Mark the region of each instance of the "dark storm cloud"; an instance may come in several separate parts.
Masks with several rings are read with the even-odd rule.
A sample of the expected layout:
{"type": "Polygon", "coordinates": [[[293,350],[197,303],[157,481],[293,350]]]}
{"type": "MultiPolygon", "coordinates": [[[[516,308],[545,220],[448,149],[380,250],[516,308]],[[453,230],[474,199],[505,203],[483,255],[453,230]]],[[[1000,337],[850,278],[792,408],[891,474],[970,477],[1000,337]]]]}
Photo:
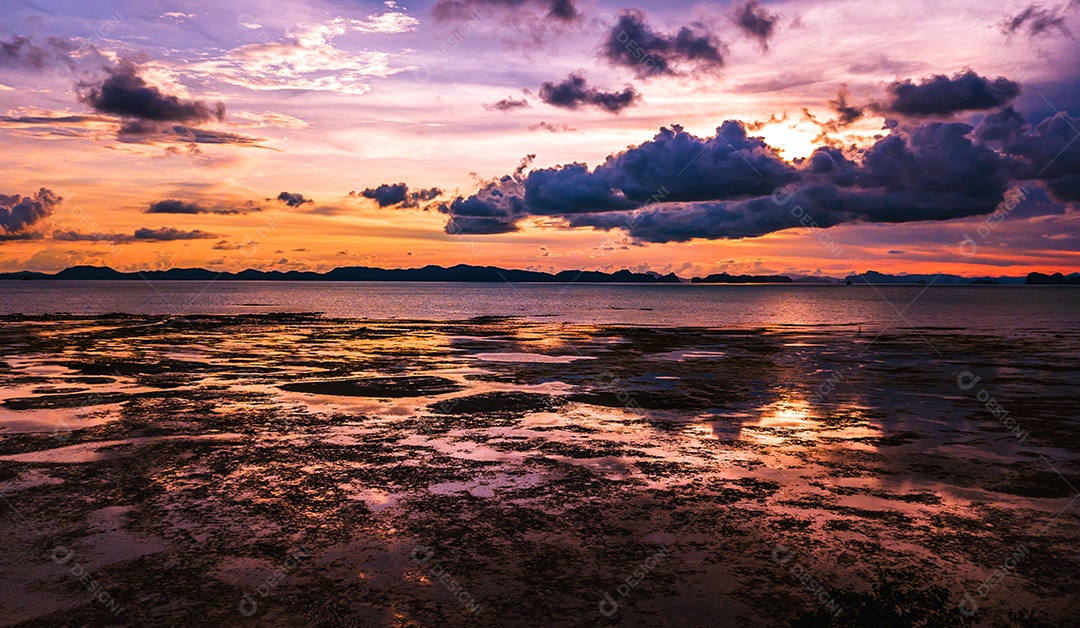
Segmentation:
{"type": "Polygon", "coordinates": [[[520,99],[516,99],[509,97],[490,104],[485,104],[484,108],[490,111],[501,111],[503,112],[521,108],[529,108],[529,103],[524,98],[520,99]]]}
{"type": "Polygon", "coordinates": [[[528,213],[520,196],[505,193],[497,184],[490,184],[469,198],[458,197],[448,204],[442,204],[438,210],[451,216],[445,229],[448,234],[499,234],[520,230],[516,223],[520,219],[526,217],[528,213]]]}
{"type": "Polygon", "coordinates": [[[578,18],[580,14],[572,0],[552,0],[548,14],[549,17],[564,21],[569,21],[578,18]]]}
{"type": "Polygon", "coordinates": [[[811,223],[822,229],[839,224],[865,222],[892,223],[950,219],[991,213],[1003,199],[1009,182],[1000,159],[989,149],[975,145],[965,137],[972,127],[958,123],[936,123],[918,128],[908,136],[890,135],[871,147],[857,165],[837,150],[820,149],[798,169],[798,182],[773,195],[738,201],[718,201],[643,208],[627,219],[623,227],[637,240],[655,242],[687,241],[696,238],[716,239],[753,237],[811,223]]]}
{"type": "Polygon", "coordinates": [[[538,8],[545,12],[545,16],[549,19],[560,22],[567,22],[575,20],[581,15],[572,0],[439,0],[433,7],[433,15],[438,20],[468,20],[475,19],[487,9],[495,9],[507,11],[514,11],[526,8],[530,11],[534,11],[538,8]]]}
{"type": "Polygon", "coordinates": [[[749,37],[757,40],[762,49],[768,51],[769,41],[774,34],[780,19],[779,15],[770,12],[759,4],[757,0],[748,0],[745,4],[737,5],[733,16],[736,24],[743,33],[749,37]]]}
{"type": "Polygon", "coordinates": [[[1080,118],[1071,118],[1066,112],[1060,112],[1041,121],[1031,130],[1021,116],[1011,108],[1006,108],[986,117],[976,131],[976,137],[1000,147],[1008,159],[1010,170],[1018,180],[1038,180],[1044,185],[1054,200],[1066,202],[1080,202],[1080,143],[1077,130],[1080,126],[1080,118]]]}
{"type": "MultiPolygon", "coordinates": [[[[145,213],[168,214],[236,214],[242,213],[239,209],[225,208],[211,208],[201,204],[194,202],[177,199],[165,199],[150,204],[145,213]]],[[[254,207],[249,204],[249,208],[254,207]]]]}
{"type": "Polygon", "coordinates": [[[92,107],[100,112],[144,121],[198,123],[224,119],[225,111],[224,104],[220,103],[212,107],[201,101],[184,101],[176,96],[163,93],[159,88],[148,85],[139,74],[138,66],[129,61],[122,61],[112,68],[106,68],[107,77],[98,83],[79,83],[77,87],[79,101],[92,107]]]}
{"type": "MultiPolygon", "coordinates": [[[[868,148],[821,146],[807,158],[787,162],[761,138],[749,135],[746,128],[784,121],[776,116],[751,126],[735,120],[725,121],[711,137],[696,137],[678,126],[663,128],[653,139],[613,155],[593,169],[580,162],[529,171],[531,155],[511,174],[484,183],[474,195],[458,197],[437,206],[448,218],[446,232],[453,234],[496,234],[517,231],[527,219],[541,219],[548,225],[623,231],[637,242],[683,242],[693,240],[750,238],[797,227],[827,228],[842,224],[941,221],[993,214],[1006,201],[1009,188],[1024,187],[1027,198],[1044,200],[1027,204],[1024,216],[1062,214],[1070,203],[1080,203],[1080,119],[1061,112],[1032,126],[1008,104],[985,115],[977,128],[959,121],[886,122],[886,131],[868,148]]],[[[936,75],[916,85],[908,81],[890,85],[888,104],[909,114],[936,115],[987,108],[992,103],[1008,103],[1018,95],[1018,85],[1003,78],[991,81],[969,71],[950,78],[936,75]]],[[[821,126],[838,129],[886,106],[876,103],[865,106],[853,105],[844,86],[829,104],[837,117],[821,126]]]]}
{"type": "Polygon", "coordinates": [[[40,222],[51,216],[54,208],[63,200],[50,190],[46,188],[40,188],[36,193],[30,196],[0,194],[0,240],[23,239],[32,239],[40,236],[35,229],[40,222]]]}
{"type": "Polygon", "coordinates": [[[499,233],[514,231],[525,216],[546,216],[564,220],[568,226],[624,230],[637,241],[660,242],[754,237],[802,225],[806,215],[820,228],[855,222],[897,223],[958,218],[992,212],[1002,200],[1012,180],[1004,159],[991,149],[971,140],[972,126],[961,123],[929,123],[907,131],[897,131],[881,139],[861,154],[858,163],[838,149],[820,148],[811,157],[794,164],[785,162],[759,138],[748,136],[741,122],[727,121],[713,137],[698,138],[677,127],[663,130],[652,140],[610,158],[591,172],[584,164],[573,164],[505,177],[486,186],[477,194],[440,207],[451,219],[447,229],[452,232],[499,233]]]}
{"type": "Polygon", "coordinates": [[[313,203],[314,201],[310,199],[306,199],[303,194],[297,193],[291,193],[283,191],[274,199],[266,199],[269,200],[276,200],[284,204],[289,207],[294,208],[299,207],[307,203],[313,203]]]}
{"type": "Polygon", "coordinates": [[[215,243],[212,248],[214,250],[241,250],[250,249],[254,245],[253,241],[249,239],[240,243],[231,243],[227,240],[223,239],[215,243]]]}
{"type": "Polygon", "coordinates": [[[660,193],[665,202],[732,198],[768,194],[775,188],[794,181],[794,169],[780,159],[760,137],[748,137],[741,123],[728,121],[718,128],[715,136],[702,139],[687,133],[679,126],[662,130],[651,140],[607,159],[590,174],[581,163],[554,169],[537,170],[530,173],[525,183],[525,194],[531,208],[538,213],[567,213],[588,210],[600,203],[597,189],[607,190],[602,206],[607,209],[629,209],[645,204],[660,193]]]}
{"type": "Polygon", "coordinates": [[[516,221],[527,216],[528,212],[521,197],[525,173],[535,155],[528,155],[520,163],[513,173],[485,183],[481,187],[474,195],[467,197],[458,196],[448,203],[440,203],[437,210],[449,216],[445,229],[449,234],[500,234],[519,230],[516,221]]]}
{"type": "Polygon", "coordinates": [[[1022,136],[1028,126],[1024,117],[1017,112],[1010,106],[987,114],[974,132],[975,137],[980,143],[997,145],[999,147],[1010,144],[1022,136]]]}
{"type": "Polygon", "coordinates": [[[409,198],[416,201],[429,201],[435,199],[443,193],[441,189],[433,187],[432,188],[417,190],[410,193],[409,198]]]}
{"type": "MultiPolygon", "coordinates": [[[[654,202],[685,202],[721,198],[740,198],[770,194],[774,188],[796,181],[796,169],[783,161],[760,138],[748,137],[742,125],[730,120],[719,129],[715,137],[701,139],[688,134],[679,127],[663,129],[653,140],[609,158],[592,172],[581,163],[536,170],[524,175],[521,168],[513,174],[487,184],[475,195],[440,206],[440,211],[451,216],[450,228],[472,233],[499,233],[517,230],[517,221],[529,215],[562,217],[599,212],[626,212],[654,202]]],[[[616,215],[612,220],[625,224],[626,218],[616,215]]]]}
{"type": "Polygon", "coordinates": [[[197,203],[185,201],[177,199],[165,199],[151,204],[145,213],[189,214],[203,214],[212,212],[209,209],[197,203]]]}
{"type": "Polygon", "coordinates": [[[553,106],[568,109],[576,109],[586,106],[593,106],[616,114],[639,101],[640,95],[632,86],[628,86],[620,92],[607,92],[588,85],[587,81],[581,74],[573,73],[564,80],[558,83],[546,82],[541,85],[539,96],[542,101],[553,106]]]}
{"type": "Polygon", "coordinates": [[[160,123],[138,120],[134,120],[123,123],[117,133],[117,139],[122,142],[129,143],[142,143],[155,142],[201,144],[223,144],[243,146],[255,146],[265,139],[227,132],[205,129],[179,124],[160,123]]]}
{"type": "Polygon", "coordinates": [[[724,66],[724,45],[704,24],[696,23],[681,28],[676,34],[666,34],[655,31],[647,23],[645,13],[639,9],[627,9],[619,14],[617,22],[609,32],[601,53],[611,64],[631,68],[640,79],[653,75],[667,75],[679,73],[679,66],[687,65],[700,72],[717,72],[724,66]]]}
{"type": "Polygon", "coordinates": [[[199,230],[186,231],[170,227],[164,227],[156,229],[144,228],[137,229],[134,233],[134,240],[165,241],[189,240],[200,239],[206,239],[218,237],[214,234],[199,230]]]}
{"type": "Polygon", "coordinates": [[[126,243],[142,241],[153,242],[193,240],[214,238],[219,236],[200,230],[187,231],[169,227],[162,227],[157,229],[143,228],[136,229],[133,235],[108,233],[69,231],[55,231],[52,236],[54,240],[62,241],[109,242],[122,242],[126,243]]]}
{"type": "Polygon", "coordinates": [[[842,85],[838,91],[836,99],[829,101],[830,108],[837,114],[836,125],[840,128],[848,126],[864,116],[865,107],[853,105],[849,103],[850,93],[846,85],[842,85]]]}
{"type": "Polygon", "coordinates": [[[374,200],[381,207],[385,207],[398,205],[404,208],[411,208],[418,207],[421,202],[429,202],[442,194],[442,190],[436,188],[422,189],[411,191],[405,183],[397,183],[395,184],[382,184],[375,188],[369,188],[359,192],[350,192],[349,196],[366,198],[374,200]]]}
{"type": "Polygon", "coordinates": [[[855,105],[849,102],[850,93],[846,85],[841,85],[835,99],[829,101],[829,108],[836,114],[834,118],[826,121],[819,120],[808,108],[803,108],[803,119],[818,126],[821,130],[821,134],[815,138],[815,143],[830,145],[836,142],[830,138],[829,133],[836,133],[849,126],[864,116],[866,112],[873,105],[855,105]]]}
{"type": "MultiPolygon", "coordinates": [[[[1066,20],[1062,10],[1055,12],[1044,8],[1037,4],[1032,4],[1019,12],[1006,18],[999,25],[1003,34],[1012,34],[1025,31],[1032,38],[1055,31],[1067,36],[1071,34],[1066,24],[1066,20]]],[[[1070,3],[1068,7],[1078,6],[1075,1],[1070,3]]]]}
{"type": "Polygon", "coordinates": [[[33,72],[39,72],[54,68],[58,63],[68,68],[74,67],[74,62],[71,58],[69,53],[76,49],[75,45],[64,39],[56,37],[46,38],[44,46],[35,45],[31,40],[23,36],[15,35],[8,41],[0,41],[0,67],[16,68],[33,72]]]}
{"type": "Polygon", "coordinates": [[[81,82],[76,85],[77,99],[100,113],[112,115],[120,125],[116,138],[123,143],[174,143],[254,146],[265,140],[260,138],[199,127],[204,124],[225,119],[225,105],[220,102],[212,106],[202,101],[186,100],[163,92],[160,88],[148,84],[140,75],[138,66],[131,61],[123,60],[106,70],[107,76],[98,82],[81,82]]]}
{"type": "Polygon", "coordinates": [[[87,232],[81,232],[74,230],[65,231],[57,230],[52,233],[52,239],[57,241],[74,242],[78,241],[85,242],[98,242],[105,241],[112,242],[123,241],[126,237],[129,241],[132,237],[113,233],[87,232]]]}
{"type": "Polygon", "coordinates": [[[397,184],[383,184],[375,188],[367,188],[359,194],[365,198],[375,200],[380,207],[384,207],[403,203],[406,199],[408,190],[408,186],[402,182],[397,184]]]}
{"type": "Polygon", "coordinates": [[[993,80],[977,75],[972,69],[952,76],[937,75],[927,78],[916,84],[909,79],[892,83],[887,88],[888,98],[880,107],[882,112],[911,117],[948,116],[961,112],[996,109],[1012,102],[1020,93],[1020,84],[1001,77],[993,80]]]}

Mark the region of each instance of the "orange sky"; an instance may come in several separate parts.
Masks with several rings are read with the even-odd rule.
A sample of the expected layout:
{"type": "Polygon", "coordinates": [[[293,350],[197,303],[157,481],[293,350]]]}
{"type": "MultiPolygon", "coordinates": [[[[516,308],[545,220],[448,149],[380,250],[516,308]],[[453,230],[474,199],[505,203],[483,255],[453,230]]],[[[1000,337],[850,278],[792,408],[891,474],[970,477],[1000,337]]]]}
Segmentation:
{"type": "MultiPolygon", "coordinates": [[[[682,24],[703,23],[723,42],[723,71],[643,78],[598,58],[598,46],[620,5],[582,4],[577,22],[552,24],[493,9],[479,20],[438,20],[431,4],[263,1],[230,3],[192,2],[184,14],[137,6],[115,11],[62,1],[56,14],[42,14],[27,6],[8,6],[0,38],[43,50],[42,64],[23,56],[0,63],[0,141],[6,150],[0,194],[29,196],[44,187],[64,198],[27,232],[0,241],[0,270],[56,270],[75,264],[107,265],[122,270],[170,267],[312,269],[354,265],[397,267],[465,263],[548,270],[573,268],[672,271],[686,277],[717,272],[844,275],[865,270],[995,276],[1077,270],[1080,232],[1074,205],[1055,201],[1037,211],[1022,208],[980,235],[987,216],[896,224],[844,224],[824,230],[788,229],[752,238],[655,243],[632,239],[624,230],[570,229],[552,217],[526,218],[517,233],[453,235],[444,232],[447,216],[436,209],[385,207],[348,193],[396,182],[444,191],[434,204],[474,193],[482,182],[510,173],[527,154],[534,169],[581,161],[594,168],[608,156],[650,140],[660,127],[678,124],[699,137],[712,136],[723,120],[743,120],[786,160],[806,157],[826,141],[864,149],[882,135],[887,114],[871,113],[825,137],[808,115],[824,121],[835,115],[830,102],[845,84],[854,103],[874,103],[893,81],[973,69],[981,76],[1013,79],[1024,87],[1014,106],[1036,119],[1080,106],[1061,85],[1075,83],[1076,40],[1060,35],[1035,39],[1000,31],[1000,20],[1026,3],[934,5],[842,2],[765,3],[777,18],[776,34],[765,42],[742,35],[732,23],[730,5],[644,6],[657,32],[675,32],[682,24]],[[133,63],[140,81],[181,103],[225,104],[223,117],[204,116],[188,127],[218,135],[191,142],[156,120],[154,133],[130,133],[131,119],[93,104],[86,95],[122,58],[133,63]],[[538,98],[539,86],[577,71],[605,90],[634,85],[641,102],[616,114],[594,108],[561,109],[538,98]],[[151,204],[170,198],[224,213],[146,213],[151,204]],[[191,239],[135,237],[139,229],[187,232],[191,239]],[[293,208],[275,199],[283,190],[313,201],[293,208]],[[527,104],[504,112],[490,105],[507,97],[527,104]],[[109,235],[114,241],[89,241],[90,234],[109,235]],[[49,37],[70,43],[50,48],[49,37]],[[967,235],[978,247],[960,245],[967,235]]],[[[977,124],[986,111],[952,117],[977,124]]],[[[1078,22],[1073,12],[1060,13],[1065,25],[1078,22]]]]}

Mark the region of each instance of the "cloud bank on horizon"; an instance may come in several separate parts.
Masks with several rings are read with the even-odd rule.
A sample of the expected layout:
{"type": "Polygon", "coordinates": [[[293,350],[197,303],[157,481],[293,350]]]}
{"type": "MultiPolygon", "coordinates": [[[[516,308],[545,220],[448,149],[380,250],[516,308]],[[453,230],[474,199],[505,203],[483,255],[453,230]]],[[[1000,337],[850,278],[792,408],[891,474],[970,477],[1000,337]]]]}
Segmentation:
{"type": "MultiPolygon", "coordinates": [[[[98,242],[157,242],[179,247],[190,259],[209,254],[211,239],[231,242],[296,235],[318,249],[312,259],[288,259],[289,267],[322,268],[339,263],[343,248],[372,250],[368,262],[391,264],[408,248],[445,261],[462,238],[491,245],[485,261],[523,265],[549,263],[633,266],[646,251],[659,271],[689,261],[704,273],[722,267],[742,271],[769,259],[769,269],[814,271],[856,261],[828,259],[814,242],[796,237],[809,225],[843,234],[864,261],[1039,266],[1076,264],[1080,237],[1080,83],[1077,79],[1079,0],[1049,6],[1020,2],[994,7],[972,2],[915,16],[903,3],[880,3],[871,8],[841,0],[777,3],[749,0],[688,11],[665,5],[586,4],[569,0],[442,0],[406,7],[393,0],[345,6],[334,0],[245,0],[227,8],[199,0],[182,14],[126,5],[112,11],[64,1],[52,16],[23,5],[9,5],[0,40],[0,131],[19,157],[7,190],[0,190],[0,242],[19,253],[7,266],[29,263],[32,246],[66,246],[72,260],[94,258],[98,242]],[[950,238],[974,229],[1004,206],[1019,188],[1026,199],[998,225],[980,260],[960,259],[922,224],[939,223],[950,238]],[[897,45],[885,45],[901,18],[920,24],[897,45]],[[171,217],[174,227],[138,224],[148,214],[171,217]],[[523,237],[541,252],[521,256],[523,237]],[[282,211],[295,227],[276,230],[282,211]]],[[[275,258],[235,257],[236,264],[279,264],[275,258]]]]}

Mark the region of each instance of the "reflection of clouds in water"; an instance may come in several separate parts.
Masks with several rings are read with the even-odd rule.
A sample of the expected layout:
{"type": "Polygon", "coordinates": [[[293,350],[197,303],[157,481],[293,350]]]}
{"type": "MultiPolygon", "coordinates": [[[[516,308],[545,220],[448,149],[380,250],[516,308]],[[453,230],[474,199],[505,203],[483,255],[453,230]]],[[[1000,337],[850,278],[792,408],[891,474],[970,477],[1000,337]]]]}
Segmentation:
{"type": "MultiPolygon", "coordinates": [[[[768,529],[806,557],[809,542],[824,556],[845,555],[857,566],[885,551],[893,563],[944,576],[978,567],[963,551],[940,547],[933,536],[967,530],[1022,534],[1061,501],[1056,496],[1026,495],[1044,479],[1024,473],[1033,451],[1002,434],[974,401],[956,392],[954,365],[939,363],[915,334],[889,333],[867,349],[866,340],[812,328],[754,331],[589,327],[588,333],[570,337],[561,325],[500,320],[466,323],[427,323],[317,320],[285,321],[258,317],[200,320],[195,331],[176,324],[167,337],[145,320],[106,323],[12,321],[0,334],[16,329],[33,343],[48,344],[68,325],[82,325],[80,351],[58,360],[49,350],[7,361],[12,372],[0,371],[5,397],[43,398],[39,388],[73,386],[83,367],[104,368],[109,355],[127,355],[129,374],[83,388],[161,394],[145,399],[132,396],[100,410],[124,417],[108,440],[85,430],[77,449],[55,447],[11,454],[41,466],[42,477],[20,476],[21,496],[49,495],[58,465],[68,475],[100,460],[153,458],[153,485],[165,489],[135,507],[140,519],[156,526],[158,508],[176,509],[207,538],[228,542],[235,527],[277,535],[315,529],[344,537],[334,559],[316,563],[318,570],[338,569],[352,582],[363,572],[365,587],[402,608],[431,590],[401,576],[411,548],[445,536],[438,555],[489,599],[515,595],[527,580],[513,565],[494,565],[475,549],[493,543],[530,561],[600,565],[601,572],[623,573],[643,556],[641,546],[625,548],[626,565],[594,550],[611,542],[611,529],[632,530],[634,539],[670,532],[672,519],[707,511],[709,523],[691,531],[709,552],[722,553],[733,573],[701,572],[700,582],[677,574],[702,567],[696,556],[676,550],[664,578],[688,596],[731,577],[769,551],[751,542],[732,547],[751,528],[768,529]],[[286,391],[282,384],[394,376],[407,384],[419,375],[447,378],[463,387],[459,392],[393,399],[286,391]],[[813,398],[817,385],[840,368],[846,376],[828,395],[813,398]],[[149,440],[133,435],[131,426],[149,426],[164,433],[149,440]],[[528,358],[477,363],[486,354],[528,358]],[[562,340],[538,350],[545,333],[562,340]],[[47,384],[14,381],[27,376],[49,380],[47,384]],[[468,398],[443,412],[436,405],[468,398]],[[534,356],[592,358],[551,361],[534,356]],[[481,568],[456,570],[453,560],[481,568]],[[527,530],[531,545],[515,542],[527,530]]],[[[995,391],[1015,396],[1040,428],[1065,430],[1058,449],[1039,450],[1071,477],[1068,422],[1052,421],[1072,411],[1057,401],[1076,391],[1065,370],[1032,379],[1022,356],[1035,350],[1068,354],[1077,349],[1075,336],[1056,338],[1053,345],[1018,345],[938,331],[933,344],[950,345],[965,364],[995,364],[1007,357],[1024,367],[994,372],[995,391]]],[[[2,407],[0,417],[35,419],[37,410],[2,407]]],[[[858,571],[825,563],[822,575],[858,577],[858,571]]],[[[66,481],[55,489],[81,495],[93,487],[66,481]]],[[[574,586],[584,574],[552,570],[574,586]]],[[[1058,534],[1073,534],[1075,523],[1063,516],[1058,534]]],[[[654,603],[653,591],[641,590],[642,601],[654,603]]],[[[752,594],[744,603],[769,608],[752,594]]]]}

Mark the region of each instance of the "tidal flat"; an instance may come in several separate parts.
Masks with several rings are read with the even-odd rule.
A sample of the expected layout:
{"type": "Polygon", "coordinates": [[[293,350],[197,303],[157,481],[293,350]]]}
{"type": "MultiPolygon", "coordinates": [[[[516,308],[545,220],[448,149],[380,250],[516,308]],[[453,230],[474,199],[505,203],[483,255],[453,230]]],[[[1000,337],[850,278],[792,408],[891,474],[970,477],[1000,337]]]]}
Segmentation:
{"type": "Polygon", "coordinates": [[[1080,609],[1075,593],[1080,567],[1080,332],[1063,330],[785,325],[720,328],[575,324],[494,316],[458,321],[355,320],[300,313],[225,316],[13,315],[0,318],[0,624],[10,626],[192,625],[355,626],[1006,626],[1075,625],[1080,609]]]}

